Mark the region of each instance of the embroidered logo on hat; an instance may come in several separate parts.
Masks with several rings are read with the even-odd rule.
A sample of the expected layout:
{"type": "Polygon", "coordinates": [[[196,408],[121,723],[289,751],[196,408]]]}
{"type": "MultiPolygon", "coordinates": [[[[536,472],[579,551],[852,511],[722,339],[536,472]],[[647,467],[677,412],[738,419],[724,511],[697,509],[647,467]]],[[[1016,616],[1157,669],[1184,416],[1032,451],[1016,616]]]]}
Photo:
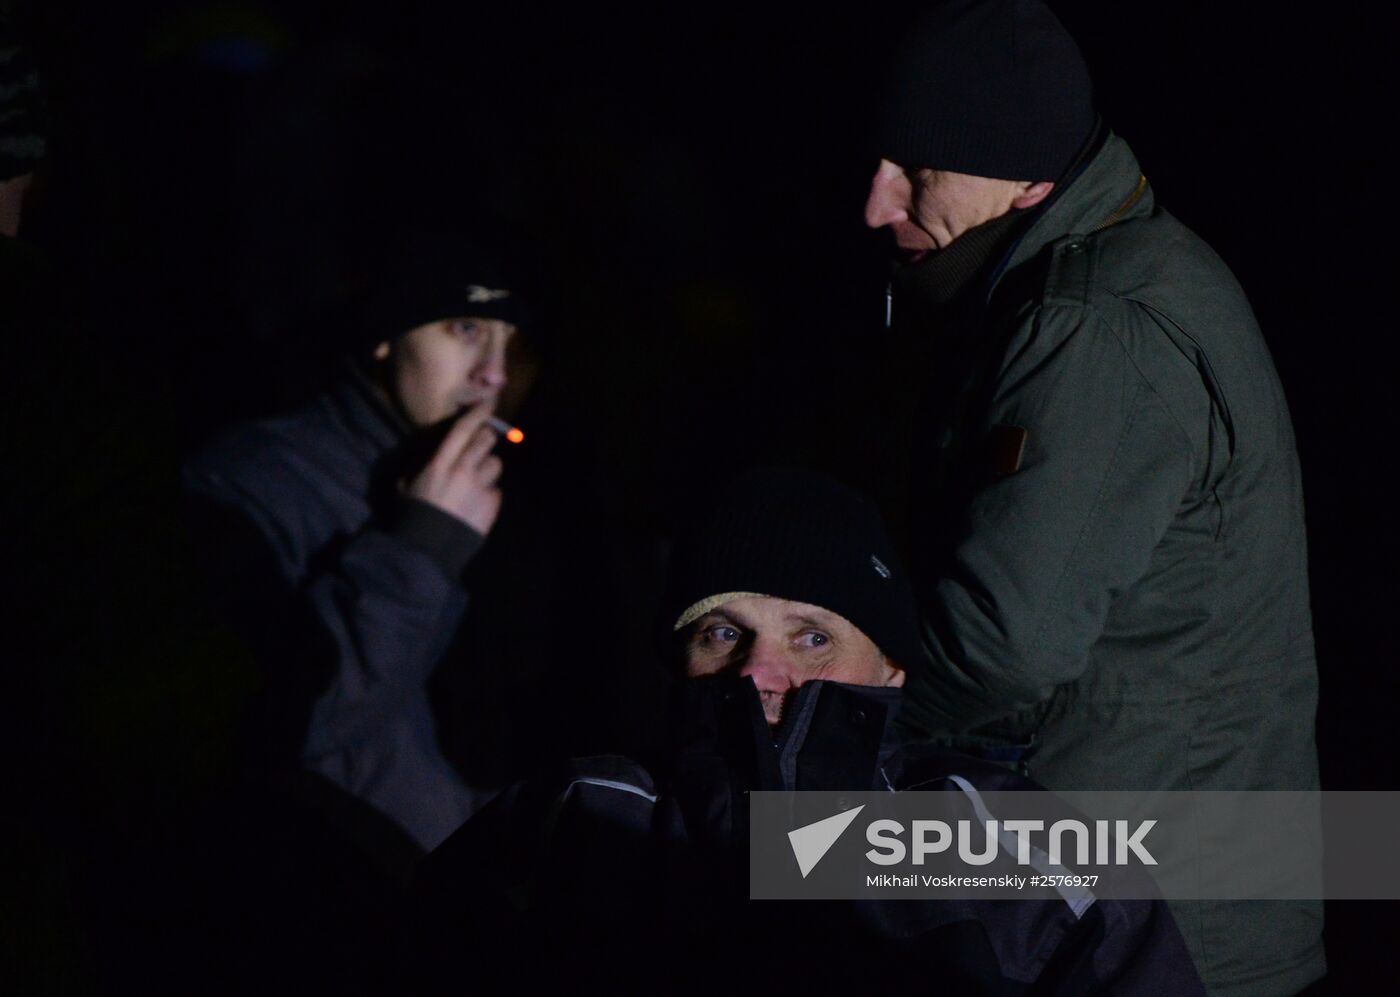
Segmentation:
{"type": "Polygon", "coordinates": [[[474,284],[467,287],[467,294],[468,302],[474,304],[486,303],[510,297],[511,291],[504,289],[494,289],[474,284]]]}
{"type": "Polygon", "coordinates": [[[882,578],[889,579],[892,575],[891,570],[876,556],[872,554],[870,559],[874,569],[882,578]]]}

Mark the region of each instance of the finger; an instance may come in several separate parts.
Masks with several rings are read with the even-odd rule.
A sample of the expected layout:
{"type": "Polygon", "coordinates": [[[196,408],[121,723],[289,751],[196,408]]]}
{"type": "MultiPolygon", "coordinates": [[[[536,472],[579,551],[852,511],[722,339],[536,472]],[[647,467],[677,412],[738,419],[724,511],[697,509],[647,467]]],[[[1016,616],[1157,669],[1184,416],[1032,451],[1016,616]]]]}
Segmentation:
{"type": "Polygon", "coordinates": [[[500,457],[493,454],[486,457],[477,468],[476,476],[479,484],[484,487],[493,486],[499,479],[503,469],[503,463],[500,457]]]}
{"type": "Polygon", "coordinates": [[[477,432],[460,452],[453,465],[454,469],[461,468],[476,469],[482,464],[496,444],[498,437],[493,431],[486,427],[480,427],[477,432]]]}
{"type": "MultiPolygon", "coordinates": [[[[459,416],[439,446],[434,458],[449,463],[455,462],[493,412],[494,407],[493,403],[484,403],[470,408],[459,416]]],[[[494,440],[494,435],[488,431],[488,435],[494,440]]]]}

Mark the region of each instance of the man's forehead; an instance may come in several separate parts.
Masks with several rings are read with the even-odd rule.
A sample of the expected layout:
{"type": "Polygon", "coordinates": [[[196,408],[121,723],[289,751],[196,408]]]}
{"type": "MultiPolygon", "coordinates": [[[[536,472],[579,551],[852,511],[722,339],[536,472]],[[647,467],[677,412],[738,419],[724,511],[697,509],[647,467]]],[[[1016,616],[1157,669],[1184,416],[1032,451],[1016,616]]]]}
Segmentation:
{"type": "Polygon", "coordinates": [[[504,319],[466,314],[446,316],[426,322],[405,331],[402,335],[408,335],[422,329],[442,329],[455,325],[472,325],[485,327],[492,330],[498,326],[505,335],[510,336],[516,331],[516,326],[504,319]]]}
{"type": "Polygon", "coordinates": [[[778,620],[783,622],[814,623],[830,624],[835,620],[850,626],[854,626],[841,615],[817,605],[763,595],[744,594],[711,607],[697,618],[702,621],[715,618],[741,624],[763,620],[778,620]]]}
{"type": "Polygon", "coordinates": [[[467,314],[444,319],[444,321],[476,324],[490,326],[499,326],[509,333],[515,331],[515,325],[503,318],[467,314]]]}

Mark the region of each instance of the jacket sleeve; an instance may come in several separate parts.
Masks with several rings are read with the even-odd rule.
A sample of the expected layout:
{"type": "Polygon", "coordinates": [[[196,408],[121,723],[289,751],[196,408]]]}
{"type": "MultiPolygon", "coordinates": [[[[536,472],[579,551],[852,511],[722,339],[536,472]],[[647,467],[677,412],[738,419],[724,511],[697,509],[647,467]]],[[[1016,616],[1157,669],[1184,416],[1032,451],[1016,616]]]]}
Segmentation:
{"type": "Polygon", "coordinates": [[[471,967],[473,990],[485,993],[576,992],[652,992],[664,967],[664,950],[644,941],[657,930],[662,877],[656,844],[657,790],[648,772],[637,763],[616,755],[573,760],[503,791],[444,842],[421,864],[400,919],[399,948],[407,978],[404,993],[462,993],[462,967],[471,967]]]}
{"type": "Polygon", "coordinates": [[[459,622],[466,602],[459,571],[481,543],[480,535],[443,512],[422,503],[408,503],[392,524],[370,526],[313,550],[300,536],[298,517],[310,515],[315,503],[287,502],[287,508],[274,509],[215,476],[188,476],[195,539],[222,615],[251,647],[264,678],[261,747],[275,759],[313,760],[364,742],[396,709],[406,690],[424,686],[459,622]]]}
{"type": "MultiPolygon", "coordinates": [[[[1095,923],[1089,926],[1095,937],[1091,947],[1084,986],[1070,985],[1074,974],[1067,974],[1059,992],[1072,993],[1093,992],[1086,980],[1093,980],[1098,992],[1157,997],[1192,997],[1206,993],[1181,933],[1164,899],[1155,898],[1132,900],[1102,900],[1095,904],[1095,923]]],[[[1062,955],[1057,961],[1064,967],[1067,961],[1062,955]]],[[[1073,953],[1073,945],[1066,945],[1067,953],[1073,953]]]]}
{"type": "Polygon", "coordinates": [[[905,723],[922,736],[961,731],[1034,705],[1084,672],[1091,647],[1102,633],[1112,601],[1146,571],[1151,555],[1190,488],[1194,473],[1191,443],[1169,407],[1139,370],[1119,333],[1094,308],[1076,304],[1041,306],[1017,331],[993,386],[985,432],[1000,424],[1026,430],[1020,467],[974,485],[963,524],[920,595],[929,665],[908,676],[905,723]]]}

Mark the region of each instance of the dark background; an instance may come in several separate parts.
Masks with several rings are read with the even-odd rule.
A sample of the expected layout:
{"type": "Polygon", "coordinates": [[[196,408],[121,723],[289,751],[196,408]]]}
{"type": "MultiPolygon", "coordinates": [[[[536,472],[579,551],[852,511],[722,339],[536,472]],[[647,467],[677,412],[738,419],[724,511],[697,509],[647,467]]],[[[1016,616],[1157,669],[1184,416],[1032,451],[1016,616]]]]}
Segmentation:
{"type": "MultiPolygon", "coordinates": [[[[9,649],[12,827],[20,843],[6,898],[18,966],[59,989],[98,986],[108,921],[142,902],[130,878],[116,904],[108,867],[160,850],[233,765],[229,733],[254,681],[196,596],[198,562],[179,529],[178,461],[221,424],[281,408],[307,393],[337,344],[331,306],[390,223],[407,217],[449,222],[501,238],[537,309],[532,331],[541,373],[523,412],[584,427],[629,536],[662,542],[710,486],[755,460],[856,452],[865,444],[881,326],[887,242],[862,227],[861,208],[875,158],[866,140],[882,62],[905,17],[900,6],[761,11],[688,6],[629,14],[525,5],[163,2],[95,7],[51,0],[26,21],[47,94],[50,150],[23,237],[47,259],[53,280],[3,290],[40,301],[5,333],[12,523],[6,542],[15,641],[9,649]]],[[[1393,478],[1393,251],[1391,26],[1339,4],[1299,21],[1257,5],[1054,3],[1085,50],[1106,119],[1133,146],[1162,204],[1206,238],[1238,274],[1263,324],[1292,408],[1307,491],[1314,612],[1322,688],[1318,735],[1326,789],[1395,789],[1400,783],[1393,478]]],[[[1329,904],[1328,952],[1341,993],[1383,964],[1395,924],[1395,904],[1329,904]]]]}

